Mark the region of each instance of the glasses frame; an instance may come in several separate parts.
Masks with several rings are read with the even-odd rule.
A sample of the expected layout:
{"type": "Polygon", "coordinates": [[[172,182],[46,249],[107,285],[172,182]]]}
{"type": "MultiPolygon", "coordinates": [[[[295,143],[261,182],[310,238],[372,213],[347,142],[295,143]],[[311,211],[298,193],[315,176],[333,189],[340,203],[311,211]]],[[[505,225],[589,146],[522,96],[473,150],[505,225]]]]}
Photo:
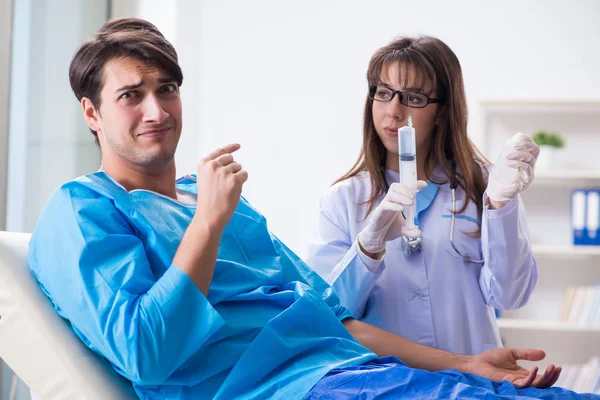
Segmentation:
{"type": "Polygon", "coordinates": [[[433,103],[440,103],[444,102],[440,99],[429,97],[426,93],[420,91],[414,90],[396,90],[384,84],[369,84],[369,90],[368,97],[374,101],[387,103],[392,101],[397,93],[399,98],[400,104],[404,105],[411,108],[424,108],[433,103]],[[418,106],[406,104],[402,103],[403,97],[403,93],[414,93],[419,94],[424,96],[427,100],[426,104],[422,106],[418,106]],[[375,99],[374,95],[378,86],[382,86],[388,89],[392,92],[392,97],[388,100],[383,100],[375,99]]]}

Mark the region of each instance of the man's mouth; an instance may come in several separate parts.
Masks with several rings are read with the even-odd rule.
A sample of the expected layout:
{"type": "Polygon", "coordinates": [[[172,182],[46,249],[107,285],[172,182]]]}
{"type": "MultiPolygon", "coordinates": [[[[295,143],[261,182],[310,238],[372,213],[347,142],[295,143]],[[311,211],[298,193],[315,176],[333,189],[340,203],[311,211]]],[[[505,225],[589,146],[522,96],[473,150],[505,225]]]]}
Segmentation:
{"type": "Polygon", "coordinates": [[[138,134],[138,136],[149,137],[158,137],[163,136],[168,133],[168,131],[172,128],[170,127],[164,127],[162,128],[154,129],[150,129],[142,132],[138,134]]]}

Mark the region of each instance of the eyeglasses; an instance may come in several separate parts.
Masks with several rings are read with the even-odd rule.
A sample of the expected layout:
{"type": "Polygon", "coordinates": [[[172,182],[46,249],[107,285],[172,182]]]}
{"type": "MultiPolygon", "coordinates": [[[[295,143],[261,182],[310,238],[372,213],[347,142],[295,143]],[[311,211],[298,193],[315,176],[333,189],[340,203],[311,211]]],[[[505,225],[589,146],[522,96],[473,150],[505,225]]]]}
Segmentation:
{"type": "Polygon", "coordinates": [[[369,86],[369,98],[375,101],[384,102],[391,102],[396,94],[398,94],[401,104],[413,108],[423,108],[432,103],[442,103],[441,99],[432,98],[422,92],[410,90],[395,90],[385,85],[381,84],[375,85],[374,84],[369,86]]]}

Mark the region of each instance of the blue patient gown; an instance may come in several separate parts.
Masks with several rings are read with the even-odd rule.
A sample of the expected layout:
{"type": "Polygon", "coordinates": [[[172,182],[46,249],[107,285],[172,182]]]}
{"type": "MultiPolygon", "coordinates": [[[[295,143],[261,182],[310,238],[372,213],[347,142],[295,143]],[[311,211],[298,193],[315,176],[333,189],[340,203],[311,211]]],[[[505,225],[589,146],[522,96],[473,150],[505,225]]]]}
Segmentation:
{"type": "MultiPolygon", "coordinates": [[[[143,399],[251,399],[351,398],[361,392],[368,397],[389,395],[393,398],[447,398],[459,392],[461,398],[476,398],[483,393],[492,396],[502,384],[517,394],[513,385],[494,383],[482,378],[450,371],[435,373],[411,369],[398,360],[381,359],[353,339],[341,322],[350,315],[326,283],[268,231],[264,217],[242,199],[223,234],[209,294],[206,298],[185,273],[171,263],[183,235],[195,212],[195,205],[182,203],[150,191],[141,190],[127,191],[102,171],[66,183],[52,196],[41,216],[30,243],[30,267],[59,314],[70,322],[74,331],[87,346],[107,359],[115,370],[132,382],[138,396],[143,399]],[[446,379],[449,374],[457,379],[446,379]]],[[[192,176],[178,180],[177,189],[195,196],[196,184],[192,176]]],[[[567,392],[554,389],[541,391],[525,389],[547,395],[567,392]]]]}
{"type": "MultiPolygon", "coordinates": [[[[86,345],[106,358],[117,371],[132,382],[139,397],[146,399],[164,398],[173,399],[301,398],[331,368],[357,365],[377,357],[355,341],[340,322],[350,315],[329,287],[277,239],[269,235],[264,218],[242,199],[223,234],[208,299],[204,296],[187,275],[171,262],[195,210],[195,205],[185,204],[146,190],[126,191],[103,172],[96,172],[63,185],[52,197],[41,216],[30,244],[30,266],[60,315],[69,320],[76,333],[86,345]]],[[[196,192],[195,182],[189,178],[178,181],[178,188],[196,192]]]]}

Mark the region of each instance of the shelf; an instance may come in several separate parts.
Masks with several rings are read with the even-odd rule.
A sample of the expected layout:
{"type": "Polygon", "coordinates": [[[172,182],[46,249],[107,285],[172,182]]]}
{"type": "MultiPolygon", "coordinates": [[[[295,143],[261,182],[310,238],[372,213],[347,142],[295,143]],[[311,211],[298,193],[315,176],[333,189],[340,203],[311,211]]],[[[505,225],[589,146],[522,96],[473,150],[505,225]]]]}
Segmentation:
{"type": "Polygon", "coordinates": [[[544,171],[537,171],[536,169],[534,179],[534,184],[539,182],[541,180],[547,183],[546,181],[557,180],[579,180],[577,181],[586,180],[598,180],[600,185],[600,171],[596,170],[566,170],[544,171]]]}
{"type": "Polygon", "coordinates": [[[514,98],[510,99],[484,99],[480,101],[481,105],[486,107],[514,105],[515,106],[539,105],[550,106],[596,106],[600,107],[600,98],[582,99],[542,99],[514,98]]]}
{"type": "Polygon", "coordinates": [[[574,113],[597,113],[600,109],[600,100],[596,99],[584,100],[552,100],[518,99],[510,100],[485,100],[480,103],[483,109],[489,112],[498,112],[502,113],[507,112],[512,114],[545,113],[556,112],[569,114],[574,113]]]}
{"type": "Polygon", "coordinates": [[[534,244],[532,247],[533,251],[536,256],[569,256],[567,257],[576,256],[583,256],[587,257],[600,256],[600,246],[585,246],[563,245],[546,245],[534,244]]]}
{"type": "Polygon", "coordinates": [[[600,189],[600,158],[596,154],[600,144],[600,98],[562,99],[506,99],[486,99],[479,104],[481,139],[480,149],[493,162],[508,139],[518,131],[531,135],[540,130],[557,132],[563,136],[566,146],[553,154],[543,154],[536,167],[533,183],[521,196],[526,209],[533,254],[538,262],[538,281],[526,305],[516,310],[504,312],[497,322],[503,345],[507,347],[542,348],[546,353],[548,362],[556,364],[585,363],[591,355],[600,355],[600,323],[586,324],[558,321],[563,309],[567,286],[583,287],[600,284],[600,246],[574,246],[571,225],[571,201],[573,189],[591,190],[600,189]],[[543,156],[549,156],[549,162],[544,163],[543,156]]]}
{"type": "Polygon", "coordinates": [[[600,333],[600,324],[591,325],[570,323],[555,321],[544,321],[524,319],[498,318],[497,323],[500,330],[524,330],[547,331],[570,332],[587,332],[600,333]]]}

